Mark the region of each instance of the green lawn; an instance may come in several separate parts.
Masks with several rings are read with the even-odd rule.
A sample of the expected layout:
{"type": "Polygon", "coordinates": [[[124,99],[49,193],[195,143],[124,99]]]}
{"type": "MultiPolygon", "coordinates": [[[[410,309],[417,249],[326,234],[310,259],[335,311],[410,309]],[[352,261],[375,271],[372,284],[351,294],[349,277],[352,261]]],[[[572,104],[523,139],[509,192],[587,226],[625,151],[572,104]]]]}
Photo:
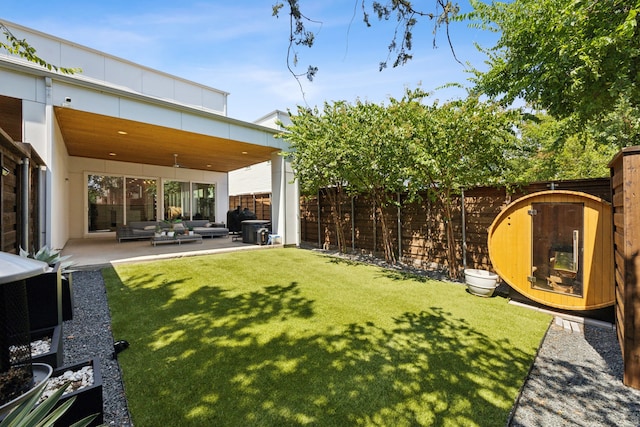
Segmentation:
{"type": "Polygon", "coordinates": [[[307,425],[330,426],[364,425],[379,426],[439,425],[446,426],[503,426],[551,318],[545,314],[509,305],[503,298],[478,298],[467,293],[464,285],[428,280],[325,256],[301,249],[273,249],[177,259],[104,269],[115,339],[127,339],[132,346],[119,356],[132,417],[136,426],[288,426],[307,425]]]}

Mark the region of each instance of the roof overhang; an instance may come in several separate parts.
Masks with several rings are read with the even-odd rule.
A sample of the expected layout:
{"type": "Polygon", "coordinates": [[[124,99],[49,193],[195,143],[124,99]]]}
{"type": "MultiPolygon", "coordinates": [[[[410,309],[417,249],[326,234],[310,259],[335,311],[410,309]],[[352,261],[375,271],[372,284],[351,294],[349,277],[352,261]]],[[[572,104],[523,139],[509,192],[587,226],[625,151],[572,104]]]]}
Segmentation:
{"type": "Polygon", "coordinates": [[[176,158],[178,166],[192,169],[223,172],[227,172],[269,160],[274,152],[280,151],[277,147],[260,145],[145,123],[62,107],[53,107],[69,155],[73,156],[163,166],[175,166],[176,158]]]}

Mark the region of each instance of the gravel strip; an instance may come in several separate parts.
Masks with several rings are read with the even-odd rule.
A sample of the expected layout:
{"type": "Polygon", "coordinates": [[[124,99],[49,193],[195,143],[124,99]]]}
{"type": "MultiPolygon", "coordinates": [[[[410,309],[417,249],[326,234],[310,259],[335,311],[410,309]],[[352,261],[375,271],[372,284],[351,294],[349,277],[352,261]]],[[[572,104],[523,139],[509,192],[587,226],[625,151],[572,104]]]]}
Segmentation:
{"type": "MultiPolygon", "coordinates": [[[[640,426],[640,391],[623,385],[622,380],[623,367],[621,354],[614,329],[585,324],[572,331],[552,322],[542,343],[532,368],[511,414],[508,425],[514,427],[553,426],[640,426]]],[[[90,358],[100,358],[103,381],[104,423],[110,426],[127,427],[131,425],[119,364],[112,358],[114,342],[110,326],[110,316],[103,279],[99,271],[79,271],[73,273],[73,284],[75,311],[73,320],[64,322],[64,341],[65,364],[72,364],[90,358]]],[[[404,268],[414,274],[435,275],[418,269],[404,268]]],[[[372,257],[349,257],[358,261],[372,262],[372,257]]],[[[437,278],[442,279],[441,274],[436,274],[437,278]]],[[[382,265],[378,259],[375,264],[382,265]]]]}
{"type": "Polygon", "coordinates": [[[127,427],[132,425],[122,382],[120,368],[117,360],[113,359],[113,346],[114,342],[111,329],[111,318],[107,302],[105,285],[100,271],[77,271],[72,274],[73,285],[74,313],[73,319],[63,323],[64,345],[64,365],[71,365],[89,359],[100,359],[100,366],[103,383],[103,394],[104,424],[108,426],[127,427]]]}
{"type": "Polygon", "coordinates": [[[587,427],[624,426],[635,427],[640,425],[640,391],[622,384],[623,366],[620,348],[613,328],[603,328],[586,324],[577,331],[568,330],[553,321],[546,335],[514,411],[511,426],[583,426],[587,427]]]}

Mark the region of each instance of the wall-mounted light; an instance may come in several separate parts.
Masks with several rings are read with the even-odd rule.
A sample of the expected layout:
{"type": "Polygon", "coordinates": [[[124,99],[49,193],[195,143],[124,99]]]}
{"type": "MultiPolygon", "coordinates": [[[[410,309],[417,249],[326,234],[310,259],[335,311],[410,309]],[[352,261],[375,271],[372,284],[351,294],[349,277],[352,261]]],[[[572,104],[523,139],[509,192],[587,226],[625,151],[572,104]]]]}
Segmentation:
{"type": "Polygon", "coordinates": [[[3,166],[2,169],[2,176],[6,176],[10,174],[10,170],[3,166]]]}

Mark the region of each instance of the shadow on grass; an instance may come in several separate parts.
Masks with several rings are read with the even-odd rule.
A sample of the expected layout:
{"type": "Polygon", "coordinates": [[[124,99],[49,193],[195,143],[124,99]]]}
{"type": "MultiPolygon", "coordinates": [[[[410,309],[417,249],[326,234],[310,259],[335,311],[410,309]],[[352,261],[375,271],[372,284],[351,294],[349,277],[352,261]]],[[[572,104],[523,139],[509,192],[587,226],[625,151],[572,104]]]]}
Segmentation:
{"type": "Polygon", "coordinates": [[[113,273],[107,281],[114,333],[131,341],[131,347],[120,356],[127,394],[134,422],[141,426],[169,425],[264,426],[304,425],[503,425],[533,357],[515,348],[507,340],[493,341],[441,308],[433,307],[420,312],[406,312],[394,320],[394,327],[385,329],[368,322],[317,329],[314,325],[314,303],[303,296],[296,282],[268,287],[237,295],[222,287],[204,286],[184,298],[175,298],[181,282],[168,282],[157,288],[146,287],[153,277],[135,277],[125,287],[113,273]]]}
{"type": "MultiPolygon", "coordinates": [[[[444,277],[443,273],[438,271],[421,270],[414,272],[398,270],[394,269],[393,266],[383,264],[382,260],[377,260],[377,265],[382,271],[382,276],[397,281],[412,280],[424,283],[430,280],[440,280],[444,277]]],[[[376,265],[376,263],[371,263],[332,256],[326,256],[329,263],[338,265],[355,266],[367,266],[376,265]]]]}

